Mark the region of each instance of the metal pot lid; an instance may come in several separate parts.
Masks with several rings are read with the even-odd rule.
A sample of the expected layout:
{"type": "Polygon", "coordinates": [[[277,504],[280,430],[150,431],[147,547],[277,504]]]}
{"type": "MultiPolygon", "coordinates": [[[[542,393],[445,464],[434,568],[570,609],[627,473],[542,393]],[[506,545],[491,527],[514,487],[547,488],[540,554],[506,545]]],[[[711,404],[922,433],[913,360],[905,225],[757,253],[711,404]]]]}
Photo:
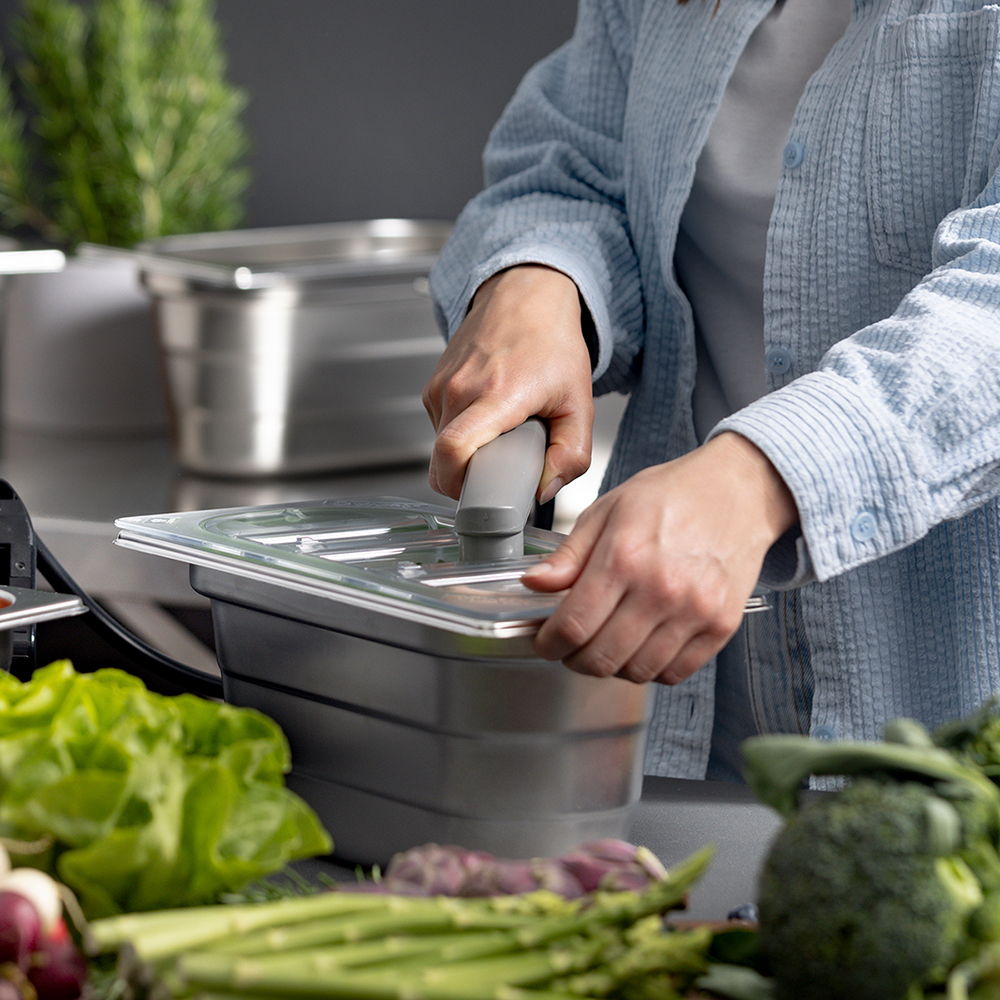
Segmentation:
{"type": "Polygon", "coordinates": [[[410,619],[417,619],[467,634],[495,633],[499,622],[505,630],[534,630],[558,605],[559,595],[539,594],[525,588],[519,579],[526,569],[558,546],[564,535],[531,527],[524,529],[524,557],[496,562],[462,562],[453,509],[394,497],[359,497],[319,501],[117,518],[118,545],[277,586],[287,591],[314,594],[410,619]]]}

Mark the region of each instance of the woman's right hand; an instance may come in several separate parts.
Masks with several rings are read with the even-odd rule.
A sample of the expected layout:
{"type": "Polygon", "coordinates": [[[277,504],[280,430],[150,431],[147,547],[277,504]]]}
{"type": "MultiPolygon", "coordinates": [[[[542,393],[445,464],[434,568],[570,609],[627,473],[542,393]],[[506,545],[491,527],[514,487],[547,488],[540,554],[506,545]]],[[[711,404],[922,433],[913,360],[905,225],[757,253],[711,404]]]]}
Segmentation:
{"type": "Polygon", "coordinates": [[[437,434],[429,471],[430,486],[443,495],[458,499],[469,459],[478,448],[532,416],[544,417],[549,426],[549,443],[537,497],[545,503],[562,487],[586,471],[590,463],[594,414],[590,354],[582,332],[580,299],[575,283],[560,271],[541,265],[519,265],[492,276],[478,289],[466,318],[449,341],[423,393],[423,401],[437,434]]]}

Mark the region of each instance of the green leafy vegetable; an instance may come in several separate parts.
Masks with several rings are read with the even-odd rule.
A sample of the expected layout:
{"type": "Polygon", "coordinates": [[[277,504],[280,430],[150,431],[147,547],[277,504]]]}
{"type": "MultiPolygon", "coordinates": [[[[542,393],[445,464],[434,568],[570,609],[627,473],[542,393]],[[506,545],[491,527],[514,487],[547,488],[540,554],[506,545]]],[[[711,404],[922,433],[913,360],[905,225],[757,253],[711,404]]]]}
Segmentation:
{"type": "Polygon", "coordinates": [[[236,890],[294,860],[330,852],[331,840],[311,809],[283,785],[291,761],[286,739],[275,722],[253,710],[213,702],[188,694],[168,698],[148,691],[138,678],[113,668],[80,675],[67,660],[37,670],[28,683],[0,673],[0,835],[13,840],[46,842],[46,852],[19,859],[47,870],[75,891],[88,917],[213,902],[224,892],[236,890]]]}
{"type": "Polygon", "coordinates": [[[951,999],[998,997],[996,953],[1000,932],[1000,791],[994,781],[1000,756],[1000,730],[993,708],[930,733],[911,719],[888,724],[883,743],[825,743],[801,736],[759,736],[743,746],[747,781],[759,797],[786,817],[763,862],[759,885],[759,947],[764,963],[773,973],[777,999],[808,997],[812,1000],[913,1000],[946,994],[951,999]],[[839,775],[848,780],[840,789],[804,800],[799,793],[809,775],[839,775]]]}

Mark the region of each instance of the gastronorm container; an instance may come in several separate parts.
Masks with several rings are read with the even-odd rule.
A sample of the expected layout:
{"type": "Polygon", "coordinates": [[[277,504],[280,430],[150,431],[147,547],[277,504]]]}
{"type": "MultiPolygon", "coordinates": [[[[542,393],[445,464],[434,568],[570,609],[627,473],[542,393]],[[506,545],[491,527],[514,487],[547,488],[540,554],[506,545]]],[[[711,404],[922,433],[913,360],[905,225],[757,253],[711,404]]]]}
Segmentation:
{"type": "Polygon", "coordinates": [[[226,700],[263,710],[283,727],[292,748],[291,786],[312,804],[335,840],[335,854],[354,863],[384,863],[396,851],[429,841],[454,843],[515,857],[551,855],[594,837],[625,835],[641,790],[643,751],[649,716],[648,686],[584,676],[534,656],[531,638],[560,598],[528,591],[518,580],[528,565],[556,546],[563,536],[532,527],[524,528],[523,556],[494,562],[462,561],[452,508],[395,498],[359,498],[123,518],[116,521],[120,545],[189,562],[193,588],[210,598],[226,700]]]}
{"type": "Polygon", "coordinates": [[[374,467],[427,459],[433,445],[433,430],[421,402],[421,391],[443,348],[427,289],[427,275],[452,227],[447,222],[390,219],[173,236],[126,251],[88,245],[80,249],[81,256],[126,256],[136,263],[152,304],[154,325],[162,357],[168,412],[176,460],[194,473],[244,478],[374,467]]]}

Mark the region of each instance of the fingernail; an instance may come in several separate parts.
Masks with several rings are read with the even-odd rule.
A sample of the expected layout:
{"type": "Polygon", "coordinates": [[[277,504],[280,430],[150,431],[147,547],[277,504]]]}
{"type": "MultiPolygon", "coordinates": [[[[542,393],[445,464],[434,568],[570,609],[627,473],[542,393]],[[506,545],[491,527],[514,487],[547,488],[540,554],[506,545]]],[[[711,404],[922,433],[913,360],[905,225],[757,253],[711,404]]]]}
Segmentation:
{"type": "Polygon", "coordinates": [[[543,577],[553,572],[556,568],[552,563],[545,560],[542,560],[527,570],[521,576],[543,577]]]}
{"type": "Polygon", "coordinates": [[[565,484],[560,477],[555,477],[548,485],[539,497],[539,503],[544,504],[552,500],[565,484]]]}

